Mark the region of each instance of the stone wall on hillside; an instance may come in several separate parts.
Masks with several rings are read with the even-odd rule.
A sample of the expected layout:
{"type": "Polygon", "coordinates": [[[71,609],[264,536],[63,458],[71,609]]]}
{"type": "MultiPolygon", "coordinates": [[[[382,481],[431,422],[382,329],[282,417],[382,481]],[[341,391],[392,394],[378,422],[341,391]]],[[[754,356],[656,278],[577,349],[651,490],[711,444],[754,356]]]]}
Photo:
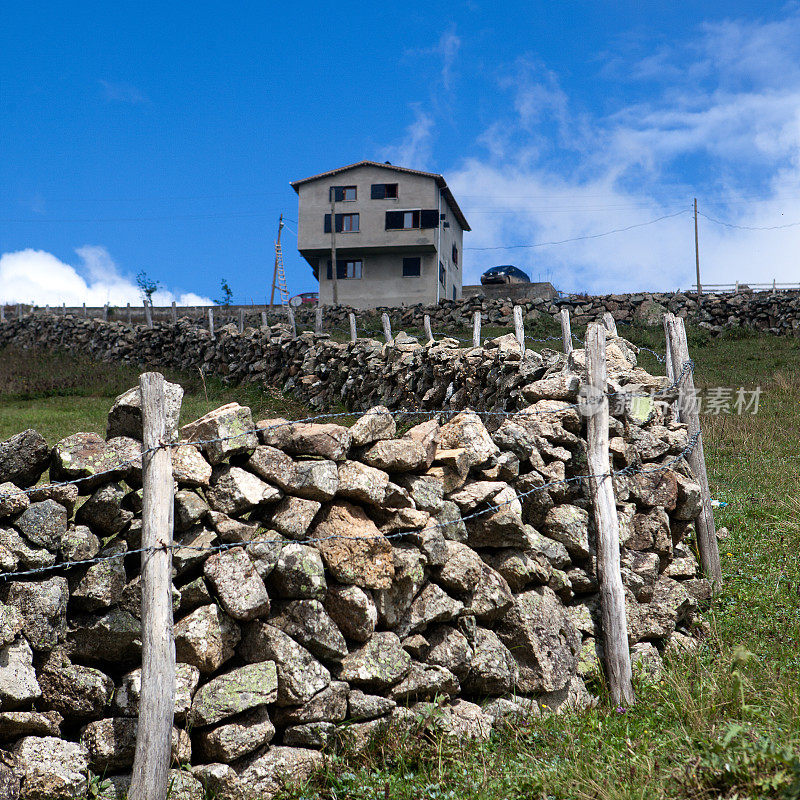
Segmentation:
{"type": "MultiPolygon", "coordinates": [[[[401,436],[388,409],[375,407],[348,426],[252,419],[249,409],[231,403],[178,430],[181,388],[168,383],[167,406],[175,487],[174,612],[178,675],[173,738],[173,797],[201,800],[204,788],[219,798],[272,797],[285,780],[304,780],[337,748],[359,748],[391,728],[413,733],[431,725],[447,737],[484,739],[507,720],[528,721],[551,710],[590,705],[602,639],[591,503],[587,489],[585,421],[563,396],[585,373],[585,353],[577,349],[570,358],[552,357],[558,372],[530,384],[537,399],[521,412],[495,418],[472,412],[426,415],[401,436]]],[[[133,759],[141,681],[140,567],[141,497],[141,416],[136,388],[116,399],[105,438],[81,432],[50,446],[35,431],[24,431],[0,446],[0,781],[21,781],[23,798],[74,798],[84,792],[91,775],[103,776],[105,797],[123,798],[133,759]],[[44,475],[52,481],[28,492],[44,475]]],[[[657,670],[664,655],[692,648],[704,633],[699,607],[710,596],[710,584],[700,577],[692,546],[701,493],[682,458],[690,444],[666,394],[636,404],[616,403],[609,426],[614,477],[630,645],[636,669],[657,670]]],[[[635,355],[623,340],[608,339],[610,386],[664,385],[635,367],[635,355]]]]}

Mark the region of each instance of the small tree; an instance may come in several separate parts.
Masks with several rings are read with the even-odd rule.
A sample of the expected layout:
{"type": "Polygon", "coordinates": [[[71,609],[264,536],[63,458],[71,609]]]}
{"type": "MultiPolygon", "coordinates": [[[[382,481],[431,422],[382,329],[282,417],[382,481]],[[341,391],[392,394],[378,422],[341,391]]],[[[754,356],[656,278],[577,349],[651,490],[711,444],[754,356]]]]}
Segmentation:
{"type": "Polygon", "coordinates": [[[145,271],[140,271],[136,277],[136,282],[144,300],[145,300],[152,306],[152,295],[157,291],[160,286],[160,283],[150,278],[145,271]]]}
{"type": "Polygon", "coordinates": [[[221,287],[222,297],[215,302],[219,305],[226,306],[230,306],[233,296],[233,292],[226,279],[222,278],[221,281],[221,287]]]}

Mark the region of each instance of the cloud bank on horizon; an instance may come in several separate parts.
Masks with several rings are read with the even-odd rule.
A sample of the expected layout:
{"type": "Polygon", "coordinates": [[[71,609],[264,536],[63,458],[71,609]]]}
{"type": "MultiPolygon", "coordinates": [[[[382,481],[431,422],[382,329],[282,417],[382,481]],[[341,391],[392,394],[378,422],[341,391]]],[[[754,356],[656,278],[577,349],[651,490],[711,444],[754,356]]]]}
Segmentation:
{"type": "MultiPolygon", "coordinates": [[[[40,250],[28,249],[3,254],[0,258],[0,302],[59,306],[63,303],[69,306],[79,306],[84,303],[92,308],[106,305],[118,306],[127,304],[138,305],[142,303],[142,295],[134,279],[121,275],[105,247],[86,245],[75,250],[81,262],[76,266],[65,263],[50,253],[40,250]]],[[[154,306],[169,305],[174,301],[181,306],[214,304],[210,299],[190,292],[178,294],[160,287],[152,296],[154,306]]]]}
{"type": "MultiPolygon", "coordinates": [[[[599,58],[595,91],[606,95],[592,112],[563,88],[561,78],[532,56],[522,56],[499,70],[497,117],[477,138],[474,153],[455,162],[445,175],[474,230],[465,240],[465,283],[477,282],[481,272],[494,264],[513,263],[528,271],[533,279],[551,280],[563,291],[607,292],[690,288],[695,282],[692,196],[700,195],[700,239],[702,282],[800,282],[796,256],[800,226],[767,231],[737,229],[780,226],[800,221],[800,10],[793,4],[779,22],[729,20],[705,24],[679,43],[656,43],[630,38],[599,58]],[[671,219],[604,237],[540,248],[528,245],[580,237],[646,222],[673,213],[671,219]],[[733,223],[728,228],[707,218],[733,223]]],[[[436,170],[437,135],[446,140],[447,116],[427,109],[437,108],[433,100],[412,105],[414,118],[401,141],[388,151],[413,167],[436,170]]],[[[443,59],[439,92],[465,75],[449,30],[450,47],[443,59]]]]}

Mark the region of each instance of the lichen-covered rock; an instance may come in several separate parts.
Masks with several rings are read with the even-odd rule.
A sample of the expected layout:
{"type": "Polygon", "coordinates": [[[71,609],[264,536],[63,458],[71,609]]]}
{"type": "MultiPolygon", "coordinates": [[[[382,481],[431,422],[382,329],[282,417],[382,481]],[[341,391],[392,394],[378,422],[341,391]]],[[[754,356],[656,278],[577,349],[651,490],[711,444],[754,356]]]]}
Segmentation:
{"type": "Polygon", "coordinates": [[[66,628],[66,614],[69,592],[66,579],[62,577],[56,577],[37,582],[27,582],[17,581],[5,585],[0,591],[3,602],[19,611],[23,621],[22,631],[32,648],[37,651],[49,651],[63,638],[66,628]]]}
{"type": "Polygon", "coordinates": [[[78,800],[84,796],[88,783],[88,753],[83,745],[51,737],[28,736],[18,740],[13,749],[18,770],[22,777],[22,797],[26,800],[78,800]]]}
{"type": "Polygon", "coordinates": [[[246,800],[241,791],[238,774],[231,766],[221,763],[211,763],[192,766],[191,773],[201,784],[207,795],[212,797],[216,800],[246,800]]]}
{"type": "Polygon", "coordinates": [[[375,602],[380,619],[386,627],[394,628],[406,613],[425,582],[425,567],[427,559],[414,544],[400,543],[392,547],[392,556],[394,575],[391,585],[387,588],[378,590],[374,593],[375,602]]]}
{"type": "Polygon", "coordinates": [[[79,490],[82,494],[102,482],[119,477],[126,469],[118,467],[119,457],[115,449],[110,448],[102,437],[93,433],[76,433],[59,441],[52,450],[50,470],[51,480],[62,481],[80,479],[79,490]]]}
{"type": "Polygon", "coordinates": [[[474,616],[480,623],[489,624],[500,618],[513,603],[513,596],[506,580],[497,572],[487,565],[483,564],[480,578],[472,592],[465,599],[465,606],[464,613],[474,616]]]}
{"type": "Polygon", "coordinates": [[[44,548],[32,547],[22,535],[12,528],[0,528],[0,554],[3,559],[3,572],[9,572],[16,571],[18,567],[29,569],[35,569],[52,566],[56,560],[56,555],[44,548]]]}
{"type": "Polygon", "coordinates": [[[462,448],[468,453],[468,467],[472,467],[481,465],[489,461],[491,457],[499,453],[499,449],[492,439],[478,415],[470,411],[464,411],[442,426],[439,431],[439,449],[453,449],[462,448]]]}
{"type": "Polygon", "coordinates": [[[281,630],[301,644],[317,657],[326,660],[338,660],[347,655],[348,651],[344,636],[327,612],[320,601],[312,599],[290,601],[282,604],[276,609],[277,613],[270,618],[270,623],[281,630]]]}
{"type": "Polygon", "coordinates": [[[74,646],[74,654],[78,659],[91,661],[106,660],[126,663],[140,658],[141,648],[141,622],[128,612],[118,608],[114,608],[99,617],[76,618],[75,627],[70,636],[74,646]]]}
{"type": "Polygon", "coordinates": [[[321,507],[321,502],[292,496],[287,496],[277,504],[271,516],[270,525],[281,534],[291,539],[300,540],[307,538],[309,529],[317,513],[321,507]]]}
{"type": "Polygon", "coordinates": [[[0,518],[19,514],[29,507],[30,503],[30,499],[28,495],[11,482],[0,483],[0,518]]]}
{"type": "Polygon", "coordinates": [[[365,642],[373,635],[378,619],[378,612],[374,601],[371,595],[357,586],[333,584],[328,587],[324,602],[325,609],[337,626],[346,637],[356,642],[365,642]]]}
{"type": "Polygon", "coordinates": [[[185,531],[202,521],[209,511],[208,505],[198,493],[194,491],[184,489],[176,492],[174,499],[174,526],[176,531],[185,531]]]}
{"type": "Polygon", "coordinates": [[[285,745],[318,749],[325,749],[334,742],[336,727],[332,722],[319,721],[290,727],[284,731],[283,740],[285,745]]]}
{"type": "Polygon", "coordinates": [[[396,425],[393,414],[384,406],[374,406],[363,415],[349,428],[353,446],[365,446],[384,439],[393,439],[396,434],[396,425]]]}
{"type": "Polygon", "coordinates": [[[122,531],[133,518],[134,514],[121,506],[127,490],[118,483],[108,483],[97,489],[91,496],[80,508],[76,516],[76,523],[87,525],[96,532],[105,536],[112,536],[122,531]]]}
{"type": "Polygon", "coordinates": [[[30,504],[27,508],[15,522],[15,526],[33,545],[46,548],[52,552],[57,552],[60,544],[61,539],[67,530],[67,512],[65,507],[52,500],[45,500],[40,502],[30,504]]]}
{"type": "Polygon", "coordinates": [[[690,480],[678,472],[674,472],[677,484],[677,497],[674,515],[675,519],[685,521],[690,521],[696,519],[700,512],[701,508],[701,486],[695,482],[690,480]]]}
{"type": "Polygon", "coordinates": [[[351,435],[349,429],[335,424],[295,423],[290,428],[290,433],[285,446],[288,452],[296,455],[315,456],[334,461],[340,461],[345,459],[351,445],[351,435]]]}
{"type": "Polygon", "coordinates": [[[487,741],[491,735],[492,727],[492,719],[482,711],[480,707],[473,703],[458,698],[450,705],[443,708],[441,714],[435,720],[436,728],[446,736],[456,741],[472,740],[477,741],[487,741]]]}
{"type": "Polygon", "coordinates": [[[227,718],[275,701],[278,694],[278,678],[275,662],[271,661],[249,664],[216,677],[198,689],[194,696],[189,716],[193,726],[206,726],[213,725],[227,718]]]}
{"type": "Polygon", "coordinates": [[[428,631],[425,652],[420,654],[427,663],[444,667],[454,674],[460,682],[466,678],[473,656],[473,650],[469,642],[462,632],[451,626],[442,624],[435,627],[428,631]]]}
{"type": "Polygon", "coordinates": [[[0,648],[0,709],[4,710],[17,708],[41,696],[41,690],[33,664],[33,653],[29,645],[23,637],[0,648]]]}
{"type": "Polygon", "coordinates": [[[513,605],[498,624],[497,633],[502,642],[509,648],[519,666],[517,689],[523,693],[550,692],[563,688],[574,673],[581,642],[580,636],[567,615],[564,607],[549,587],[537,587],[517,596],[513,605]]]}
{"type": "Polygon", "coordinates": [[[47,467],[50,455],[50,450],[45,439],[39,433],[32,429],[28,429],[0,443],[0,484],[8,482],[15,484],[19,487],[26,488],[35,485],[47,467]]]}
{"type": "Polygon", "coordinates": [[[273,569],[268,573],[267,584],[270,593],[280,598],[290,599],[323,598],[327,587],[324,567],[319,551],[312,547],[291,542],[281,548],[273,569]]]}
{"type": "Polygon", "coordinates": [[[210,412],[197,420],[182,427],[180,432],[181,438],[191,442],[199,442],[211,464],[215,465],[234,455],[242,455],[255,449],[258,443],[254,428],[250,409],[235,403],[230,403],[210,412]]]}
{"type": "Polygon", "coordinates": [[[95,668],[73,664],[64,651],[58,648],[51,653],[39,668],[38,678],[42,691],[42,701],[44,706],[57,712],[69,721],[85,721],[99,718],[106,713],[114,692],[114,682],[108,675],[95,668]]]}
{"type": "Polygon", "coordinates": [[[348,684],[341,681],[332,681],[329,685],[315,694],[312,698],[300,706],[287,707],[283,706],[277,707],[274,712],[274,720],[276,724],[283,727],[321,721],[339,722],[344,720],[347,716],[348,702],[350,691],[348,684]]]}
{"type": "Polygon", "coordinates": [[[478,627],[475,631],[471,642],[472,652],[467,676],[461,681],[465,690],[471,694],[479,696],[504,694],[512,691],[516,688],[519,668],[512,654],[492,630],[478,627]]]}
{"type": "Polygon", "coordinates": [[[338,678],[356,686],[364,686],[380,690],[397,683],[409,671],[411,664],[411,657],[403,648],[399,638],[394,632],[378,632],[362,647],[352,652],[342,660],[338,678]]]}
{"type": "Polygon", "coordinates": [[[101,552],[100,557],[107,559],[91,565],[76,576],[77,582],[73,584],[71,599],[76,608],[86,611],[94,611],[109,607],[119,602],[126,583],[126,576],[123,557],[127,550],[126,542],[116,542],[101,552]]]}
{"type": "Polygon", "coordinates": [[[437,697],[444,696],[451,697],[459,692],[459,683],[455,675],[445,667],[433,664],[422,664],[416,661],[412,661],[410,670],[400,682],[391,688],[389,694],[392,699],[399,703],[406,703],[410,701],[418,701],[431,700],[437,697]]]}
{"type": "Polygon", "coordinates": [[[438,582],[445,588],[459,594],[466,594],[472,592],[476,587],[480,578],[485,565],[480,556],[468,546],[460,543],[451,541],[446,543],[446,560],[437,577],[438,582]]]}
{"type": "Polygon", "coordinates": [[[175,624],[176,655],[178,660],[194,666],[205,674],[214,672],[234,655],[235,649],[242,635],[238,627],[229,616],[216,605],[211,604],[197,609],[175,624]]]}
{"type": "Polygon", "coordinates": [[[284,788],[299,785],[307,781],[315,771],[324,765],[324,757],[319,751],[302,748],[281,746],[271,748],[265,753],[250,761],[239,775],[239,782],[245,797],[272,797],[284,788]]]}
{"type": "Polygon", "coordinates": [[[201,732],[198,737],[199,746],[204,758],[213,762],[229,763],[249,754],[270,742],[276,733],[266,706],[260,706],[231,719],[224,724],[211,730],[201,732]]]}
{"type": "Polygon", "coordinates": [[[382,589],[390,587],[394,574],[391,545],[361,508],[346,502],[336,502],[329,505],[319,516],[313,535],[315,542],[329,571],[341,583],[354,584],[363,588],[382,589]]]}
{"type": "MultiPolygon", "coordinates": [[[[191,702],[200,680],[200,672],[197,667],[183,663],[176,663],[176,676],[174,706],[174,718],[179,721],[185,720],[191,706],[191,702]]],[[[114,708],[121,716],[138,716],[141,691],[142,670],[139,668],[124,675],[121,680],[121,684],[114,694],[114,708]]]]}
{"type": "Polygon", "coordinates": [[[94,558],[100,550],[100,543],[98,538],[87,526],[77,525],[68,529],[61,539],[59,550],[62,561],[78,561],[94,558]]]}
{"type": "MultiPolygon", "coordinates": [[[[120,395],[116,398],[108,415],[106,437],[108,439],[121,436],[125,436],[140,440],[143,438],[142,427],[141,394],[138,386],[130,389],[120,395]]],[[[164,402],[163,406],[166,425],[166,438],[171,441],[176,438],[182,400],[184,392],[182,387],[178,384],[164,381],[164,402]]]]}
{"type": "Polygon", "coordinates": [[[356,501],[374,505],[380,505],[385,501],[389,479],[389,475],[380,469],[352,460],[347,460],[338,465],[339,488],[338,493],[342,496],[356,501]]]}
{"type": "Polygon", "coordinates": [[[8,644],[12,642],[22,630],[23,626],[23,619],[21,614],[16,607],[0,604],[0,646],[8,644]]]}
{"type": "Polygon", "coordinates": [[[250,620],[267,613],[270,607],[270,603],[266,588],[247,553],[241,548],[235,548],[211,555],[204,563],[204,575],[214,589],[222,606],[231,617],[238,620],[250,620]]]}
{"type": "Polygon", "coordinates": [[[551,538],[565,545],[568,551],[578,558],[587,558],[590,554],[588,531],[589,519],[588,512],[581,508],[570,504],[564,504],[552,508],[546,516],[543,529],[544,533],[551,538]]]}
{"type": "Polygon", "coordinates": [[[462,603],[450,597],[436,584],[428,583],[412,602],[407,612],[403,615],[395,628],[396,635],[404,637],[416,632],[422,631],[431,624],[441,622],[446,622],[455,618],[459,615],[464,607],[462,603]]]}
{"type": "Polygon", "coordinates": [[[312,656],[307,650],[278,628],[261,622],[253,622],[246,626],[239,653],[244,660],[251,663],[263,662],[270,658],[277,666],[277,702],[279,706],[301,705],[330,684],[330,672],[312,656]]]}
{"type": "Polygon", "coordinates": [[[421,468],[426,462],[427,454],[422,445],[410,438],[402,438],[379,441],[369,447],[361,457],[366,464],[377,469],[392,473],[399,472],[410,472],[421,468]]]}
{"type": "Polygon", "coordinates": [[[202,783],[189,772],[184,770],[177,770],[173,769],[169,771],[168,782],[168,794],[169,800],[204,800],[205,795],[202,783]]]}
{"type": "Polygon", "coordinates": [[[318,501],[327,501],[334,496],[338,488],[338,473],[336,463],[331,460],[295,461],[284,452],[268,445],[264,445],[257,448],[246,464],[248,469],[292,495],[318,501]]]}
{"type": "MultiPolygon", "coordinates": [[[[0,740],[7,741],[12,741],[28,735],[39,736],[51,736],[58,737],[60,733],[60,728],[63,718],[55,711],[42,712],[28,711],[5,711],[0,713],[0,740]]],[[[3,797],[1,784],[0,786],[0,797],[3,797]]]]}
{"type": "Polygon", "coordinates": [[[173,476],[179,485],[195,487],[205,487],[209,485],[213,470],[211,466],[202,455],[197,446],[187,443],[170,448],[173,476]]]}
{"type": "Polygon", "coordinates": [[[252,473],[239,467],[231,466],[221,466],[216,469],[212,477],[212,485],[207,491],[207,497],[212,508],[230,516],[241,514],[263,503],[270,503],[277,502],[283,495],[278,489],[262,481],[252,473]]]}
{"type": "Polygon", "coordinates": [[[397,704],[395,700],[377,695],[369,695],[357,689],[352,689],[348,696],[348,718],[355,720],[368,720],[377,718],[388,714],[397,704]]]}
{"type": "Polygon", "coordinates": [[[481,557],[506,580],[511,590],[518,593],[531,584],[547,584],[553,569],[545,558],[528,550],[509,548],[491,552],[485,552],[481,557]]]}

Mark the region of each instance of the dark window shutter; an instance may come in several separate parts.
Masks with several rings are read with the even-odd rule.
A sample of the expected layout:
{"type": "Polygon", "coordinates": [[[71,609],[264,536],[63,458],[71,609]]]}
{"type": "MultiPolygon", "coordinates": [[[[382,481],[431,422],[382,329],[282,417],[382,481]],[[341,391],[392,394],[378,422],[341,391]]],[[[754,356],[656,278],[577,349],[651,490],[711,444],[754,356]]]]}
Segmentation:
{"type": "Polygon", "coordinates": [[[371,199],[384,199],[385,195],[385,184],[371,184],[371,199]]]}
{"type": "Polygon", "coordinates": [[[335,224],[335,228],[336,232],[342,232],[343,228],[343,214],[336,214],[335,224]]]}
{"type": "Polygon", "coordinates": [[[331,214],[325,214],[324,221],[324,233],[331,233],[331,214]]]}
{"type": "Polygon", "coordinates": [[[403,212],[395,211],[386,211],[386,221],[385,226],[387,230],[394,229],[403,229],[403,212]]]}
{"type": "Polygon", "coordinates": [[[335,199],[337,202],[344,201],[345,197],[345,192],[344,187],[336,187],[335,192],[335,199]]]}
{"type": "Polygon", "coordinates": [[[421,210],[421,228],[437,228],[439,223],[439,212],[435,209],[431,210],[421,210]]]}
{"type": "Polygon", "coordinates": [[[327,279],[330,280],[332,279],[332,274],[331,261],[329,258],[327,261],[327,279]]]}

